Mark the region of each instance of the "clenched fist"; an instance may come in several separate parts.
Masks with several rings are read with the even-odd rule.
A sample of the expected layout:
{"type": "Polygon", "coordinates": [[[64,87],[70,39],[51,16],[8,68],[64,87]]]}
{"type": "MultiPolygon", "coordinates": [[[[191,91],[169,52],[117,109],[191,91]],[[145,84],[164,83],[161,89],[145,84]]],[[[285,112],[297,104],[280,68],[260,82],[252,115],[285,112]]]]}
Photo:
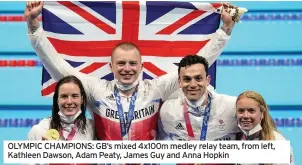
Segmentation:
{"type": "Polygon", "coordinates": [[[231,6],[231,7],[235,7],[230,3],[223,3],[223,9],[221,15],[221,19],[223,22],[223,26],[221,28],[227,35],[231,35],[232,29],[234,28],[235,24],[235,22],[233,20],[231,15],[227,12],[226,11],[227,8],[231,6]]]}
{"type": "Polygon", "coordinates": [[[30,1],[26,2],[26,7],[24,13],[25,19],[27,20],[31,19],[29,20],[33,20],[35,19],[41,14],[43,6],[44,3],[41,1],[30,1]]]}
{"type": "Polygon", "coordinates": [[[233,27],[235,23],[233,20],[231,15],[227,12],[226,13],[226,9],[230,7],[235,7],[230,3],[223,3],[223,9],[221,14],[221,18],[224,24],[227,26],[233,27]]]}

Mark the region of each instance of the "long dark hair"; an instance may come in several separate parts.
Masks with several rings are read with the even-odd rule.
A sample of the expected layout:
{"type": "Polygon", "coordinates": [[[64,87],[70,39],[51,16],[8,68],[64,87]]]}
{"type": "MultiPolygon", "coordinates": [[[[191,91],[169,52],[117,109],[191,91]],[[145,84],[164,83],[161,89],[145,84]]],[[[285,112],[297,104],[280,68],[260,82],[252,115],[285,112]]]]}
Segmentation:
{"type": "Polygon", "coordinates": [[[73,76],[66,76],[58,81],[56,85],[55,92],[53,97],[52,114],[51,120],[50,123],[50,127],[51,129],[55,129],[59,131],[62,127],[59,114],[58,115],[59,110],[58,101],[59,90],[60,86],[66,83],[71,83],[71,82],[79,86],[81,96],[83,100],[83,102],[81,105],[81,114],[77,117],[76,121],[78,129],[78,131],[84,134],[86,130],[86,107],[87,99],[85,91],[83,86],[81,82],[77,77],[73,76]]]}

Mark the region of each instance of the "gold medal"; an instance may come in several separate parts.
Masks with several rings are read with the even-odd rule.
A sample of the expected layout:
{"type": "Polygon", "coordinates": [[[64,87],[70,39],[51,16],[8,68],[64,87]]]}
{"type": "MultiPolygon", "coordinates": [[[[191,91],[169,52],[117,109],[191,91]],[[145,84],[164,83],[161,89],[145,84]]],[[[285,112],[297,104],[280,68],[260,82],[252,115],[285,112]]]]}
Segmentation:
{"type": "Polygon", "coordinates": [[[44,138],[47,140],[59,140],[60,136],[58,131],[55,129],[49,129],[46,133],[44,138]]]}

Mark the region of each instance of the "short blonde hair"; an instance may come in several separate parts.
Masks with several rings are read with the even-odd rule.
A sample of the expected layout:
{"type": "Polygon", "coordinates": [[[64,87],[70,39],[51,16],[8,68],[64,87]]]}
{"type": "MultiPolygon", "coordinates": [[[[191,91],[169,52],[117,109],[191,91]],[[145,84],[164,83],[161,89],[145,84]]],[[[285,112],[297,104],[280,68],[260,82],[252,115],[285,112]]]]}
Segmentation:
{"type": "Polygon", "coordinates": [[[130,42],[122,42],[118,44],[117,44],[113,50],[112,49],[111,57],[111,61],[114,53],[117,49],[121,49],[125,51],[130,51],[134,49],[138,51],[138,52],[141,57],[141,53],[140,50],[134,43],[130,42]]]}

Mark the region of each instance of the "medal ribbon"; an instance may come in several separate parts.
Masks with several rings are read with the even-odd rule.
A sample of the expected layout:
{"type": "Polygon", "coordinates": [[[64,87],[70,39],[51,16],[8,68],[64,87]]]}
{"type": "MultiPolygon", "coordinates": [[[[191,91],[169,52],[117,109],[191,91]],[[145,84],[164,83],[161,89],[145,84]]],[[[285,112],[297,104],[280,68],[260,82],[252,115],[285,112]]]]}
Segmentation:
{"type": "MultiPolygon", "coordinates": [[[[206,140],[207,131],[208,123],[210,115],[211,105],[211,98],[209,94],[208,96],[208,103],[205,109],[205,111],[201,128],[201,131],[200,140],[204,141],[205,140],[206,140]]],[[[184,113],[184,117],[187,129],[188,137],[189,135],[190,140],[195,140],[195,139],[191,122],[190,121],[189,113],[188,110],[187,103],[185,100],[183,108],[184,113]]]]}
{"type": "Polygon", "coordinates": [[[123,108],[121,102],[121,98],[118,91],[117,87],[115,85],[114,92],[115,98],[118,111],[119,118],[120,122],[120,126],[122,138],[123,140],[127,140],[127,135],[129,131],[134,115],[135,103],[137,95],[138,87],[136,86],[135,90],[132,95],[130,102],[128,114],[127,119],[127,121],[125,121],[124,113],[123,108]]]}

